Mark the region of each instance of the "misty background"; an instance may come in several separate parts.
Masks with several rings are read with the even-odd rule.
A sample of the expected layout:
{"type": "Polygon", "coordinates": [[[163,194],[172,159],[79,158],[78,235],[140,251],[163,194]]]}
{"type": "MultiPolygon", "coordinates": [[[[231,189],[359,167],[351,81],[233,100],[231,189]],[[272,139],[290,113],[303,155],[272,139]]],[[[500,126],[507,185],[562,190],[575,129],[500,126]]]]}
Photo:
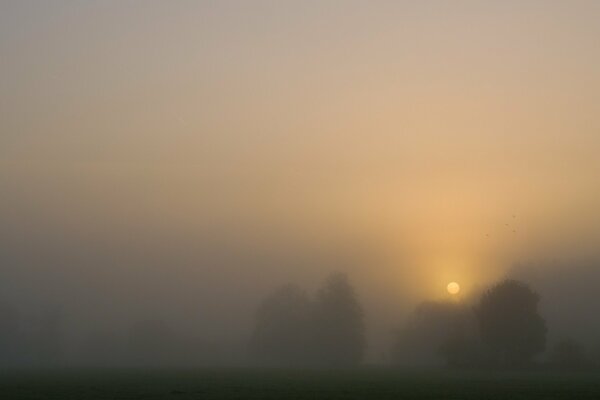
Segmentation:
{"type": "Polygon", "coordinates": [[[278,286],[291,282],[314,294],[331,272],[346,271],[365,310],[368,362],[386,362],[394,334],[421,301],[447,299],[446,283],[458,281],[464,301],[506,275],[527,281],[541,296],[540,311],[549,326],[549,342],[571,335],[593,352],[598,347],[597,288],[600,283],[600,158],[599,2],[591,1],[422,2],[302,1],[141,2],[8,1],[0,6],[0,315],[39,348],[39,355],[63,363],[120,363],[119,359],[97,360],[104,348],[118,349],[148,328],[182,345],[176,363],[241,364],[251,362],[247,349],[259,303],[278,286]]]}

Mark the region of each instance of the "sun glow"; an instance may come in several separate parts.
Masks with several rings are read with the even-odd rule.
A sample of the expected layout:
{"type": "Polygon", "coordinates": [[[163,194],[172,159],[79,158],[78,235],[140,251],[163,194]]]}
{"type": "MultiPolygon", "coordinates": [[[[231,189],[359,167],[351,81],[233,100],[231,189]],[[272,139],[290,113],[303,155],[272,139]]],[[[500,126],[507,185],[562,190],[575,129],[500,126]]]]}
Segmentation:
{"type": "Polygon", "coordinates": [[[456,282],[450,282],[447,286],[447,290],[449,294],[454,295],[458,294],[460,291],[460,285],[456,282]]]}

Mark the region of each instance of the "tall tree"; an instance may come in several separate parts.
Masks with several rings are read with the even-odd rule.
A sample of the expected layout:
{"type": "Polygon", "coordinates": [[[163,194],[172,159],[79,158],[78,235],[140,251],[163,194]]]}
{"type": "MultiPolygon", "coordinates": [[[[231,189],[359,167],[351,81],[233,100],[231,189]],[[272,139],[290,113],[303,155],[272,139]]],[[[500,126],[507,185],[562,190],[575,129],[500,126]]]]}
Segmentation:
{"type": "Polygon", "coordinates": [[[321,361],[328,365],[346,366],[355,365],[362,361],[363,356],[366,345],[365,334],[365,327],[363,319],[363,312],[354,289],[345,274],[335,273],[330,276],[317,294],[315,309],[315,344],[321,361]]]}
{"type": "Polygon", "coordinates": [[[504,365],[522,365],[530,362],[533,357],[544,350],[547,330],[545,322],[538,312],[539,295],[535,292],[525,283],[514,280],[505,280],[492,287],[484,293],[477,308],[476,313],[482,341],[491,351],[497,363],[504,365]]]}
{"type": "Polygon", "coordinates": [[[308,363],[312,355],[311,336],[311,323],[312,305],[305,292],[296,286],[289,284],[280,288],[263,300],[256,313],[256,325],[251,344],[253,352],[262,362],[278,364],[294,365],[308,363]]]}

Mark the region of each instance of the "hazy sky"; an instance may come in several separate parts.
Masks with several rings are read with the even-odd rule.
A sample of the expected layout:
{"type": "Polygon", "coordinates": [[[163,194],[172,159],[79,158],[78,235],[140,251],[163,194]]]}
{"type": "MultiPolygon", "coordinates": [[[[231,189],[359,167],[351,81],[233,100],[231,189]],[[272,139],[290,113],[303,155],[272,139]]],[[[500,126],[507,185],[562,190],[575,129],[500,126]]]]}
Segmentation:
{"type": "Polygon", "coordinates": [[[385,285],[381,296],[392,298],[409,292],[414,298],[443,296],[447,281],[458,280],[467,288],[499,277],[516,261],[592,256],[600,236],[600,1],[51,1],[9,1],[0,2],[0,236],[4,248],[2,261],[8,290],[70,296],[95,307],[139,298],[159,309],[165,298],[184,304],[176,312],[194,314],[193,303],[217,302],[216,313],[248,294],[291,279],[313,286],[332,268],[348,269],[363,286],[385,285]]]}

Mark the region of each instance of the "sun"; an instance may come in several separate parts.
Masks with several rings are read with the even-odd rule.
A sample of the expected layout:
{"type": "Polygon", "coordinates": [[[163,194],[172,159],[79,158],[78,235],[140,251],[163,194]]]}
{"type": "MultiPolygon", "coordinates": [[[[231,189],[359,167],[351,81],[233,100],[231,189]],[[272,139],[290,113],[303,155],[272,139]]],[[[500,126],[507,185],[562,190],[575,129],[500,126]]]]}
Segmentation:
{"type": "Polygon", "coordinates": [[[449,294],[454,295],[458,294],[460,291],[460,285],[456,282],[449,282],[447,286],[447,290],[449,294]]]}

